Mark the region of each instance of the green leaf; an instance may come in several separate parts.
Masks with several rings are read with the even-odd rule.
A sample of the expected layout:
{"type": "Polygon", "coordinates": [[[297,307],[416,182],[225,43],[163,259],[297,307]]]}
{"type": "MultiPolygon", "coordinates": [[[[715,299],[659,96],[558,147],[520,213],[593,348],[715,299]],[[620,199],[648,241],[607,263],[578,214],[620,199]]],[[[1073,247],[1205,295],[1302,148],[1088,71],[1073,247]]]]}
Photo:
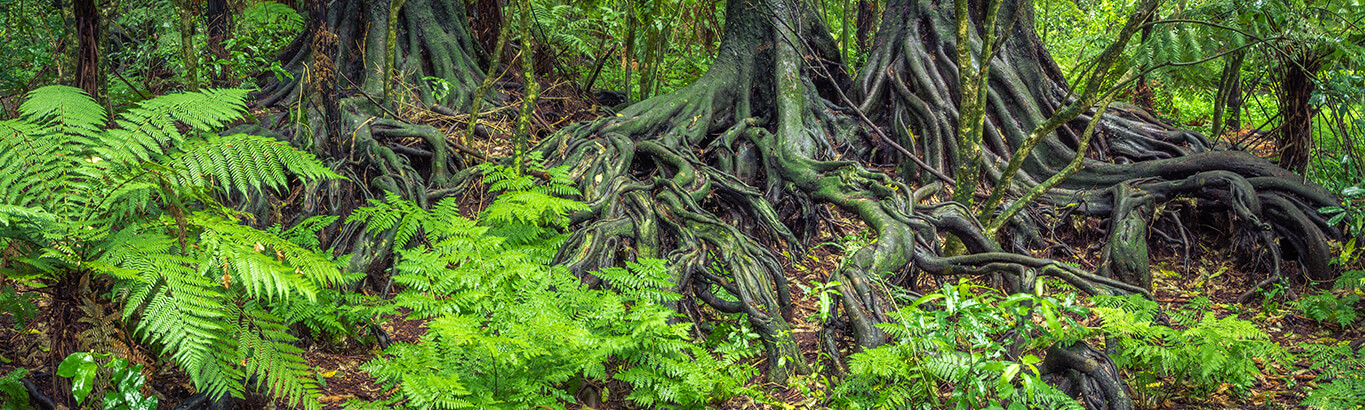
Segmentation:
{"type": "Polygon", "coordinates": [[[77,352],[70,355],[60,363],[57,373],[59,376],[72,379],[72,394],[76,397],[77,404],[81,404],[93,389],[93,383],[98,367],[93,356],[87,352],[77,352]]]}

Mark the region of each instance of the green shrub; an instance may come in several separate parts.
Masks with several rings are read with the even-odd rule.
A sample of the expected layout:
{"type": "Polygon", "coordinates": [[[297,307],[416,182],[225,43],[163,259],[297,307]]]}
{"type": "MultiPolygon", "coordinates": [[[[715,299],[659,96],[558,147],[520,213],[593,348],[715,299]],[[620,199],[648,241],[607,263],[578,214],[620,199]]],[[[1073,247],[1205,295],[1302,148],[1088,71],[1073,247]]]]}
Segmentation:
{"type": "MultiPolygon", "coordinates": [[[[125,359],[113,358],[107,354],[94,354],[86,352],[77,352],[69,355],[59,365],[57,375],[71,379],[72,393],[78,405],[85,403],[85,399],[98,390],[106,392],[101,400],[102,408],[113,410],[156,410],[159,401],[157,397],[144,395],[142,391],[145,381],[142,364],[132,365],[125,359]]],[[[93,408],[95,400],[91,400],[86,407],[93,408]]]]}

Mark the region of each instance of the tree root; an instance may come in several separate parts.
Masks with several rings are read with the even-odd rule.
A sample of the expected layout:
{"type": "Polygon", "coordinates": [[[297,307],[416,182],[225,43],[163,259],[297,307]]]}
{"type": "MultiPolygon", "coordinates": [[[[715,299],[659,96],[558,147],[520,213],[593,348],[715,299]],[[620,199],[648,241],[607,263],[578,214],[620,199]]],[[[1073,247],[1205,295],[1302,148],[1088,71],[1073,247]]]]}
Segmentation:
{"type": "Polygon", "coordinates": [[[1131,410],[1136,408],[1131,395],[1121,377],[1121,373],[1108,356],[1083,342],[1078,342],[1068,346],[1056,345],[1051,346],[1039,370],[1044,376],[1044,380],[1054,385],[1069,395],[1080,399],[1087,409],[1131,410]]]}

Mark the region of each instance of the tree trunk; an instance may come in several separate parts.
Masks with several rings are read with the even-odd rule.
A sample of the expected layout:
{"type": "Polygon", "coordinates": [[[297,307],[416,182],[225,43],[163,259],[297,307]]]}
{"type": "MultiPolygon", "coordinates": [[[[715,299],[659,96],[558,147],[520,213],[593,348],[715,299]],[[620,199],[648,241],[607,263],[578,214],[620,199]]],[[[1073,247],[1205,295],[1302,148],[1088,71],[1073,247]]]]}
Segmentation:
{"type": "MultiPolygon", "coordinates": [[[[407,0],[397,12],[395,31],[395,50],[386,50],[390,0],[340,0],[330,3],[326,10],[327,31],[336,36],[334,63],[340,86],[358,91],[376,99],[382,98],[384,89],[386,56],[395,55],[395,70],[402,75],[392,77],[392,82],[414,85],[415,98],[423,104],[436,104],[459,110],[468,106],[471,92],[483,78],[483,69],[477,64],[485,59],[473,38],[464,0],[407,0]],[[427,78],[434,78],[450,86],[450,91],[443,96],[433,92],[433,81],[427,78]]],[[[261,105],[290,104],[297,100],[304,69],[316,51],[315,32],[305,31],[282,51],[279,58],[287,71],[294,75],[293,80],[277,81],[264,77],[266,84],[258,95],[261,105]]]]}
{"type": "Polygon", "coordinates": [[[1309,100],[1316,86],[1313,78],[1320,64],[1310,52],[1303,52],[1282,61],[1280,85],[1277,91],[1282,122],[1276,133],[1278,147],[1280,151],[1279,166],[1301,173],[1307,168],[1313,144],[1312,129],[1312,120],[1314,113],[1309,100]]]}
{"type": "Polygon", "coordinates": [[[100,29],[101,21],[99,11],[95,0],[73,0],[72,7],[75,24],[77,45],[75,49],[75,69],[73,86],[83,90],[102,105],[106,105],[108,97],[105,92],[105,73],[101,70],[100,29]]]}
{"type": "MultiPolygon", "coordinates": [[[[207,49],[214,59],[221,62],[227,60],[229,56],[224,44],[229,33],[228,29],[231,25],[232,16],[226,0],[207,0],[205,14],[207,37],[207,49]]],[[[214,86],[224,86],[232,76],[225,65],[218,65],[219,69],[212,73],[212,81],[214,86]]]]}
{"type": "Polygon", "coordinates": [[[865,54],[869,49],[872,38],[873,31],[877,22],[881,18],[880,2],[873,0],[858,0],[858,10],[856,22],[857,30],[857,39],[858,49],[865,54]]]}
{"type": "MultiPolygon", "coordinates": [[[[479,63],[486,57],[474,41],[464,0],[308,0],[309,25],[277,58],[291,77],[281,80],[269,73],[261,73],[262,88],[255,96],[258,105],[286,107],[281,113],[263,119],[258,129],[278,130],[277,137],[311,149],[326,161],[344,165],[352,180],[311,187],[303,193],[299,215],[346,214],[373,197],[392,192],[421,206],[462,189],[473,169],[456,151],[482,156],[435,127],[404,122],[408,104],[448,113],[468,110],[473,92],[485,77],[479,63]],[[423,146],[407,147],[410,140],[422,141],[423,146]],[[392,98],[392,107],[385,105],[386,96],[392,98]]],[[[358,234],[355,224],[338,224],[322,232],[323,246],[352,254],[350,271],[370,273],[370,286],[383,287],[385,265],[391,260],[393,230],[377,236],[358,234]]]]}
{"type": "Polygon", "coordinates": [[[1240,128],[1241,91],[1240,87],[1241,81],[1241,69],[1246,52],[1236,52],[1225,57],[1225,63],[1220,78],[1217,91],[1215,96],[1213,117],[1211,127],[1212,132],[1215,137],[1221,136],[1225,127],[1230,127],[1235,134],[1240,128]]]}
{"type": "Polygon", "coordinates": [[[179,20],[179,29],[181,45],[181,54],[184,72],[182,73],[188,90],[194,91],[200,87],[198,69],[198,56],[195,51],[193,37],[196,30],[194,19],[197,7],[196,0],[178,0],[176,4],[179,20]]]}
{"type": "MultiPolygon", "coordinates": [[[[1137,81],[1133,88],[1133,103],[1142,108],[1149,111],[1154,109],[1154,92],[1145,75],[1142,75],[1137,81]]],[[[1140,43],[1146,43],[1152,31],[1152,26],[1144,26],[1141,31],[1140,43]]],[[[1147,19],[1144,23],[1149,23],[1154,16],[1147,19]]]]}

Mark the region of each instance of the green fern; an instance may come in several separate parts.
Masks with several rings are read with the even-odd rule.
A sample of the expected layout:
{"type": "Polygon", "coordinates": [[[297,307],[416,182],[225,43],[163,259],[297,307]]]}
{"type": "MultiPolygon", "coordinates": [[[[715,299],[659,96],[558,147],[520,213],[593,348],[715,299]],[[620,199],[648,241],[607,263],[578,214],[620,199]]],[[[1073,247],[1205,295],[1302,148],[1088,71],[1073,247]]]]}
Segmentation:
{"type": "Polygon", "coordinates": [[[1310,407],[1324,409],[1358,409],[1365,405],[1365,379],[1361,378],[1365,371],[1365,354],[1360,351],[1353,351],[1348,343],[1333,345],[1309,345],[1306,349],[1313,362],[1311,368],[1321,371],[1315,380],[1319,387],[1310,391],[1302,404],[1310,407]]]}
{"type": "Polygon", "coordinates": [[[331,260],[273,234],[238,224],[236,213],[226,209],[214,199],[233,191],[249,194],[285,187],[291,177],[307,181],[340,178],[307,154],[270,139],[248,135],[216,136],[213,132],[243,116],[246,90],[211,90],[154,97],[116,116],[110,128],[102,108],[77,88],[52,86],[33,91],[20,109],[21,117],[0,122],[0,204],[0,238],[16,251],[5,255],[6,276],[36,279],[54,287],[75,286],[74,280],[86,272],[113,277],[125,320],[135,320],[134,333],[158,347],[187,373],[199,392],[244,396],[247,380],[255,377],[266,391],[297,406],[317,408],[315,381],[285,330],[287,321],[263,306],[266,301],[286,299],[317,301],[319,291],[346,280],[331,260]]]}
{"type": "Polygon", "coordinates": [[[1092,299],[1098,307],[1094,310],[1102,320],[1101,331],[1116,338],[1122,351],[1113,360],[1120,366],[1138,371],[1140,381],[1135,385],[1144,386],[1170,386],[1188,383],[1203,391],[1211,391],[1227,383],[1240,391],[1253,385],[1262,371],[1258,361],[1286,363],[1293,357],[1254,324],[1232,316],[1218,318],[1211,312],[1205,312],[1201,319],[1184,329],[1177,329],[1152,323],[1157,309],[1155,303],[1139,296],[1130,295],[1125,297],[1096,296],[1092,299]]]}
{"type": "MultiPolygon", "coordinates": [[[[419,344],[397,344],[387,349],[384,356],[361,367],[387,386],[397,388],[398,397],[382,403],[395,405],[397,398],[412,408],[511,408],[554,407],[575,400],[562,386],[573,380],[621,380],[633,387],[625,397],[641,406],[698,406],[730,394],[755,371],[729,371],[735,363],[690,342],[688,324],[669,324],[676,314],[658,302],[678,299],[678,295],[663,290],[669,286],[669,274],[662,261],[643,261],[596,273],[615,289],[589,289],[563,268],[547,266],[554,249],[542,241],[524,243],[494,234],[507,231],[507,224],[536,224],[523,229],[539,230],[533,237],[541,238],[559,235],[555,229],[542,225],[563,217],[564,207],[552,208],[531,218],[472,221],[459,216],[453,199],[443,200],[428,211],[393,196],[353,212],[353,220],[368,221],[370,231],[377,235],[395,228],[409,247],[399,250],[392,280],[401,290],[384,310],[408,312],[409,319],[432,319],[419,344]]],[[[484,215],[499,215],[520,204],[497,200],[484,215]]],[[[536,183],[494,176],[492,182],[507,181],[524,189],[547,189],[536,183]]]]}

